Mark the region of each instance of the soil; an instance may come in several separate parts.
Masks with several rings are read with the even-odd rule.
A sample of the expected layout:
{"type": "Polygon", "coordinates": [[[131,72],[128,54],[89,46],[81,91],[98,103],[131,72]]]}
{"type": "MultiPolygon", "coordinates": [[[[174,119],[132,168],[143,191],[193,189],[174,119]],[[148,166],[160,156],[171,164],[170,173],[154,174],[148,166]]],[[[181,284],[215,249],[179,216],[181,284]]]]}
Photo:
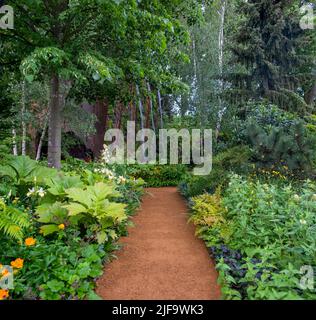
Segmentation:
{"type": "Polygon", "coordinates": [[[168,188],[149,188],[143,200],[142,206],[138,213],[133,219],[135,226],[129,229],[129,236],[123,238],[119,241],[124,247],[116,253],[117,258],[105,266],[104,276],[98,280],[97,292],[104,300],[217,300],[221,299],[220,288],[217,284],[217,273],[204,243],[195,236],[195,227],[188,223],[188,209],[184,200],[175,187],[168,188]]]}

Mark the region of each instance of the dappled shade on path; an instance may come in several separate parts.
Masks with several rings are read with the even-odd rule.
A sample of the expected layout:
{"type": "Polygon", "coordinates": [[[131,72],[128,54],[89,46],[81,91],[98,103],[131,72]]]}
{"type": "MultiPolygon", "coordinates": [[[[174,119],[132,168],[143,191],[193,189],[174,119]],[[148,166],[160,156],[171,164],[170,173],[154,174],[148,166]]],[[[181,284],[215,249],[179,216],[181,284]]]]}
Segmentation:
{"type": "Polygon", "coordinates": [[[184,201],[175,188],[150,188],[144,197],[142,207],[138,214],[133,220],[135,227],[129,229],[129,236],[120,240],[124,248],[117,253],[118,258],[107,265],[103,276],[98,282],[97,293],[105,300],[211,300],[220,299],[220,289],[217,283],[217,274],[203,242],[195,237],[193,225],[187,223],[188,215],[188,209],[184,201]]]}

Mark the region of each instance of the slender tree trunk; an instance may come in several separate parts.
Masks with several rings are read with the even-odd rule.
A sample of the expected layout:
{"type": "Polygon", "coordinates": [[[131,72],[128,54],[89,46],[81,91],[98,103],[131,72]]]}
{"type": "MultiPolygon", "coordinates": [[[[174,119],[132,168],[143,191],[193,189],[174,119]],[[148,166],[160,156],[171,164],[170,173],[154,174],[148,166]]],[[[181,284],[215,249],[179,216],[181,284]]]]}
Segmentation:
{"type": "Polygon", "coordinates": [[[51,79],[50,92],[50,104],[49,119],[48,142],[48,166],[53,167],[59,169],[61,168],[61,146],[62,124],[62,108],[60,96],[60,80],[58,75],[54,74],[51,79]]]}
{"type": "Polygon", "coordinates": [[[152,129],[155,131],[156,131],[154,117],[153,103],[151,95],[151,87],[149,81],[147,84],[147,88],[149,93],[149,97],[150,113],[152,125],[152,129]]]}
{"type": "Polygon", "coordinates": [[[26,90],[25,80],[23,80],[22,87],[22,91],[21,108],[22,126],[22,156],[25,156],[26,154],[26,125],[25,121],[26,105],[26,94],[25,90],[26,90]]]}
{"type": "Polygon", "coordinates": [[[116,129],[120,129],[122,124],[122,117],[124,109],[124,104],[120,101],[119,100],[116,104],[115,117],[115,127],[116,129]]]}
{"type": "Polygon", "coordinates": [[[221,7],[221,9],[219,13],[220,15],[220,24],[218,41],[219,49],[219,74],[220,78],[219,83],[220,91],[218,96],[219,102],[219,107],[218,118],[215,135],[216,140],[217,140],[221,129],[221,124],[223,116],[226,110],[225,106],[223,104],[222,98],[221,96],[223,92],[224,88],[223,72],[224,54],[224,28],[225,24],[226,4],[226,0],[222,0],[221,7]]]}
{"type": "Polygon", "coordinates": [[[306,104],[311,105],[313,105],[314,101],[316,97],[316,81],[315,81],[313,86],[312,87],[305,95],[305,100],[306,104]]]}
{"type": "Polygon", "coordinates": [[[136,92],[138,99],[138,103],[139,107],[140,117],[141,129],[144,129],[144,122],[143,105],[140,93],[139,87],[140,86],[136,85],[136,92]]]}
{"type": "Polygon", "coordinates": [[[151,115],[150,108],[150,103],[149,96],[147,96],[146,99],[146,106],[145,121],[145,128],[150,128],[150,113],[151,115]]]}
{"type": "MultiPolygon", "coordinates": [[[[141,94],[140,93],[139,87],[136,83],[136,92],[138,99],[139,111],[140,115],[140,119],[141,129],[144,129],[144,111],[141,94]]],[[[142,162],[145,161],[145,148],[143,143],[142,145],[142,155],[141,160],[142,162]]],[[[142,135],[141,138],[144,143],[145,137],[142,131],[142,135]]]]}
{"type": "Polygon", "coordinates": [[[164,126],[163,117],[162,102],[162,100],[160,90],[158,90],[158,102],[160,117],[160,127],[162,130],[164,126]]]}
{"type": "Polygon", "coordinates": [[[17,139],[16,129],[14,128],[12,129],[13,143],[13,154],[14,156],[18,156],[18,150],[16,141],[17,139]]]}
{"type": "Polygon", "coordinates": [[[41,157],[41,153],[43,142],[45,138],[47,130],[49,118],[50,117],[49,112],[46,117],[44,125],[40,139],[37,150],[36,159],[36,161],[39,161],[41,157]]]}

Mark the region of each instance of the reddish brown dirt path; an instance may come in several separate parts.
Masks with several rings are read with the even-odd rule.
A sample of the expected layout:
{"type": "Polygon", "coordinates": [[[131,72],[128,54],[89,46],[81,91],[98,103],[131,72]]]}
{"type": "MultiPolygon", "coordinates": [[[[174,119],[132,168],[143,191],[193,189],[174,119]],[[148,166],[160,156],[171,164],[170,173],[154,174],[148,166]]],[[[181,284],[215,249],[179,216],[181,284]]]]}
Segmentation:
{"type": "Polygon", "coordinates": [[[148,194],[144,197],[142,207],[137,216],[133,220],[135,227],[129,229],[129,236],[120,240],[124,247],[117,254],[118,258],[106,266],[104,275],[98,282],[97,293],[105,300],[220,300],[220,290],[217,284],[217,274],[213,264],[209,257],[207,250],[203,242],[195,237],[193,226],[187,223],[187,208],[184,201],[175,188],[151,188],[147,190],[148,194]]]}

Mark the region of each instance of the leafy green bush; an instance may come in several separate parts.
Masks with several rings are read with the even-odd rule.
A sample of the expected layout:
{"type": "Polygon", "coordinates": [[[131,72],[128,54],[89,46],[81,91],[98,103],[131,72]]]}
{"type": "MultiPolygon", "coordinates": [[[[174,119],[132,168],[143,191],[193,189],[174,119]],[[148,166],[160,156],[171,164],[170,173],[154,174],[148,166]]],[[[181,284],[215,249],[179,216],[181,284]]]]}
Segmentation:
{"type": "Polygon", "coordinates": [[[146,182],[146,186],[151,187],[177,186],[184,178],[187,174],[187,167],[184,165],[133,165],[128,170],[128,174],[136,178],[137,179],[141,178],[146,182]]]}
{"type": "Polygon", "coordinates": [[[221,247],[214,243],[214,231],[218,237],[218,241],[225,244],[220,254],[216,253],[217,264],[224,295],[229,299],[241,298],[246,299],[316,299],[316,294],[310,289],[301,289],[300,282],[302,275],[300,271],[303,266],[309,266],[314,267],[316,262],[316,249],[315,245],[316,231],[316,186],[310,182],[306,183],[299,193],[290,185],[282,186],[247,180],[237,175],[233,175],[221,201],[226,211],[225,217],[227,232],[217,232],[212,225],[207,229],[202,229],[201,237],[211,245],[215,245],[215,252],[221,247]]]}
{"type": "MultiPolygon", "coordinates": [[[[100,164],[86,164],[82,162],[77,166],[69,166],[67,172],[59,172],[45,167],[27,157],[14,157],[0,168],[0,177],[2,184],[6,185],[8,192],[1,195],[0,202],[0,240],[1,244],[0,253],[0,265],[14,265],[15,283],[15,289],[4,292],[4,297],[18,299],[22,298],[31,299],[97,299],[93,291],[95,279],[102,274],[103,260],[115,247],[115,241],[121,236],[126,234],[129,223],[128,216],[132,214],[140,203],[140,199],[143,193],[143,181],[121,176],[100,164]]],[[[0,275],[0,280],[7,275],[7,271],[0,275]]]]}
{"type": "Polygon", "coordinates": [[[196,235],[202,239],[206,241],[208,246],[211,246],[218,243],[219,239],[222,237],[226,238],[225,233],[227,228],[226,211],[222,204],[222,198],[221,200],[219,189],[216,194],[205,194],[198,196],[192,198],[192,214],[189,220],[191,222],[196,226],[196,235]]]}
{"type": "Polygon", "coordinates": [[[213,168],[210,174],[206,176],[188,176],[185,180],[180,183],[179,187],[182,194],[187,198],[188,198],[202,194],[205,192],[214,193],[219,186],[224,186],[228,183],[229,177],[230,172],[232,171],[240,173],[247,172],[250,170],[249,160],[251,156],[251,151],[248,147],[244,146],[237,146],[220,153],[214,157],[213,162],[213,168]]]}
{"type": "Polygon", "coordinates": [[[35,161],[26,156],[20,156],[18,157],[14,157],[4,166],[0,166],[0,179],[5,183],[9,185],[13,194],[13,195],[17,195],[21,198],[26,196],[30,188],[45,184],[45,180],[50,177],[53,177],[57,175],[57,171],[46,167],[42,166],[35,161]]]}
{"type": "Polygon", "coordinates": [[[95,279],[102,274],[103,264],[104,259],[107,255],[105,251],[102,247],[95,244],[86,244],[78,238],[74,238],[68,243],[58,240],[48,242],[41,237],[37,237],[37,241],[35,245],[31,246],[22,245],[18,246],[11,242],[4,242],[0,249],[1,264],[8,265],[18,257],[20,264],[15,270],[14,283],[14,289],[11,293],[11,298],[16,299],[31,299],[60,300],[74,300],[96,298],[94,293],[95,279]]]}

